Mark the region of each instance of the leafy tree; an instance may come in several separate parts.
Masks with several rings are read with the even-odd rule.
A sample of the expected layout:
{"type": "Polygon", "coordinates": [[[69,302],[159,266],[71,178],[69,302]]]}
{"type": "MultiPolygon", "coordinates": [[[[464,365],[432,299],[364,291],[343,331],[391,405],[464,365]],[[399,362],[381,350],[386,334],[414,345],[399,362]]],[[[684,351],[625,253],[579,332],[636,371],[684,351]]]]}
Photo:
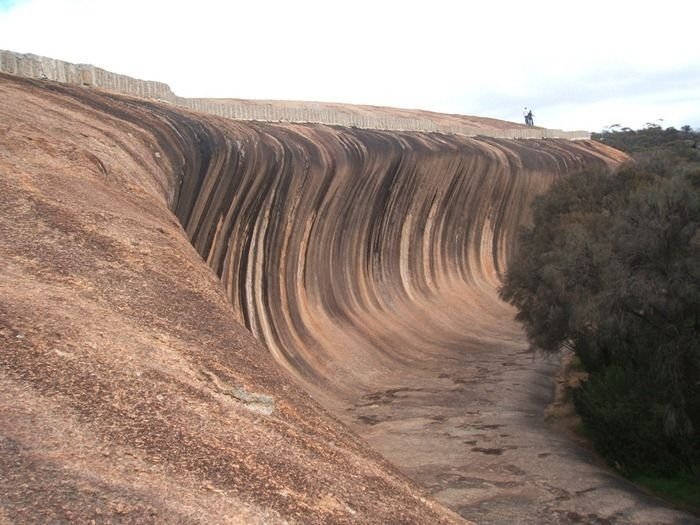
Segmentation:
{"type": "Polygon", "coordinates": [[[647,472],[670,476],[681,472],[700,474],[700,157],[695,148],[699,134],[688,130],[663,129],[652,125],[641,131],[607,132],[598,137],[633,154],[636,161],[615,173],[587,172],[572,175],[556,181],[547,193],[534,202],[533,225],[522,232],[518,255],[511,261],[500,295],[518,308],[517,319],[523,323],[532,345],[552,353],[566,346],[576,353],[590,376],[576,397],[577,408],[599,451],[626,473],[647,472]]]}

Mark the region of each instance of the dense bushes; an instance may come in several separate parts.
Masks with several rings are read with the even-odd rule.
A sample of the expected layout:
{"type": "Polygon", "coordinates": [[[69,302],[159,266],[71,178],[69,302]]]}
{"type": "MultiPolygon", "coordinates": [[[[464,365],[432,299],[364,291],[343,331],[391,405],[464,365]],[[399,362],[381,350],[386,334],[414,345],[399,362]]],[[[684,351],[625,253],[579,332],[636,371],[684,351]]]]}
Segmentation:
{"type": "Polygon", "coordinates": [[[590,377],[576,396],[577,407],[586,427],[600,452],[613,464],[630,475],[641,472],[665,475],[700,472],[700,157],[697,150],[698,134],[690,130],[662,130],[653,126],[647,130],[606,133],[600,138],[631,153],[636,161],[615,173],[580,173],[556,181],[548,192],[534,203],[534,225],[522,233],[519,252],[511,263],[500,294],[519,309],[517,318],[524,323],[529,340],[544,351],[556,351],[565,346],[575,351],[590,377]]]}

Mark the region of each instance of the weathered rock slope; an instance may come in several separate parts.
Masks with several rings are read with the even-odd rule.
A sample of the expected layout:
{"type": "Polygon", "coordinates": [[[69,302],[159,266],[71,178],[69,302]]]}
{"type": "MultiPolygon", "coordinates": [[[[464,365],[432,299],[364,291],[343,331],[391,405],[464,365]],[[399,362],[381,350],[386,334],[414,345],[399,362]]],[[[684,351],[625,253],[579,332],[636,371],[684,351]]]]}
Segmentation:
{"type": "Polygon", "coordinates": [[[228,160],[238,138],[221,123],[63,85],[22,80],[2,75],[0,81],[0,261],[0,523],[453,523],[457,518],[422,496],[419,490],[322,409],[285,374],[262,344],[234,320],[239,317],[218,281],[191,246],[172,209],[194,217],[202,203],[194,205],[191,192],[203,191],[216,177],[233,177],[228,160]]]}
{"type": "MultiPolygon", "coordinates": [[[[557,523],[597,518],[593,501],[577,506],[593,490],[587,485],[567,491],[535,457],[541,433],[528,431],[522,419],[532,419],[550,390],[546,370],[532,364],[511,309],[497,299],[496,289],[532,200],[557,176],[585,166],[612,166],[624,158],[618,152],[588,141],[536,140],[522,141],[352,129],[313,124],[277,124],[235,121],[74,86],[0,75],[0,367],[0,523],[92,522],[175,523],[454,523],[461,518],[440,506],[316,403],[330,409],[400,468],[461,515],[492,523],[557,523]],[[528,448],[517,449],[511,430],[523,431],[528,448]],[[516,481],[498,478],[507,471],[516,481]]],[[[684,519],[661,512],[616,488],[604,519],[619,523],[684,519]]],[[[570,453],[557,443],[555,453],[570,453]]]]}

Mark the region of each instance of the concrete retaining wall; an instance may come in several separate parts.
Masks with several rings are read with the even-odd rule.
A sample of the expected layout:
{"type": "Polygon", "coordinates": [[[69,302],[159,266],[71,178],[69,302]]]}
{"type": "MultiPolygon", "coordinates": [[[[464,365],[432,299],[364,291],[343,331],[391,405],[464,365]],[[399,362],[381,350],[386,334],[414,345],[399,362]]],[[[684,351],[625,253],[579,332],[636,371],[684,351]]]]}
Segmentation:
{"type": "Polygon", "coordinates": [[[112,92],[127,94],[166,101],[171,103],[175,102],[176,97],[167,84],[153,81],[145,81],[114,73],[87,64],[74,64],[50,58],[29,54],[21,54],[8,51],[0,50],[0,71],[18,76],[62,82],[97,88],[112,92]]]}
{"type": "Polygon", "coordinates": [[[278,107],[270,105],[248,104],[244,102],[222,102],[211,99],[191,99],[176,96],[167,84],[153,81],[146,81],[114,73],[87,64],[74,64],[46,57],[0,50],[0,72],[24,77],[49,80],[80,85],[112,92],[159,100],[198,111],[238,120],[250,120],[272,122],[317,123],[367,129],[406,131],[436,132],[468,136],[480,135],[501,138],[531,139],[556,138],[573,140],[590,138],[590,133],[583,131],[567,131],[539,128],[518,128],[499,130],[487,130],[458,125],[445,125],[426,119],[396,118],[381,116],[375,117],[362,114],[304,107],[278,107]]]}

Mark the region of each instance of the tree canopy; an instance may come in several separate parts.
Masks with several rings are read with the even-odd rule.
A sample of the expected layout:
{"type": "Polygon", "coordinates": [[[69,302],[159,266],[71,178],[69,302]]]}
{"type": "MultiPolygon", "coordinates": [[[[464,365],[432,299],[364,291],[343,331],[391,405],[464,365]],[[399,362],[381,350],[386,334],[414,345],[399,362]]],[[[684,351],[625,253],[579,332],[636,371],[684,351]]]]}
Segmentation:
{"type": "Polygon", "coordinates": [[[615,172],[583,172],[559,179],[534,204],[532,226],[522,231],[518,253],[511,262],[501,290],[502,297],[518,308],[517,318],[524,324],[529,341],[536,347],[553,353],[563,347],[572,348],[590,376],[576,396],[576,406],[597,448],[613,464],[627,473],[648,472],[671,476],[681,472],[700,473],[700,167],[699,134],[690,129],[674,130],[651,126],[644,130],[609,132],[594,137],[631,154],[635,161],[615,172]]]}

